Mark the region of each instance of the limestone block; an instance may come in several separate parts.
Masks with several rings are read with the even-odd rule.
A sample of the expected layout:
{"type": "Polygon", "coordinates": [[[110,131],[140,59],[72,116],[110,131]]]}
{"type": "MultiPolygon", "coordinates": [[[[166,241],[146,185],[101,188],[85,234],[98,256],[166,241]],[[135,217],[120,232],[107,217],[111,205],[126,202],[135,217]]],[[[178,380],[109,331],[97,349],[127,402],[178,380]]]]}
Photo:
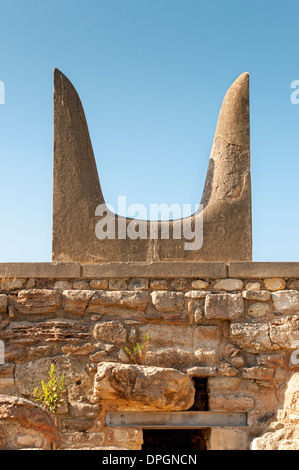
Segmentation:
{"type": "Polygon", "coordinates": [[[63,307],[65,311],[77,315],[83,315],[89,301],[92,297],[94,295],[94,291],[88,290],[65,290],[62,294],[63,307]]]}
{"type": "Polygon", "coordinates": [[[272,380],[274,375],[274,371],[276,371],[272,368],[260,367],[252,367],[248,368],[244,368],[242,371],[242,377],[246,379],[267,380],[272,380]]]}
{"type": "Polygon", "coordinates": [[[286,283],[284,279],[280,278],[267,278],[269,279],[264,279],[264,282],[265,288],[271,291],[283,290],[286,286],[286,283]]]}
{"type": "Polygon", "coordinates": [[[236,390],[239,388],[240,384],[240,378],[236,377],[213,377],[209,379],[208,384],[208,388],[209,392],[212,392],[218,390],[236,390]]]}
{"type": "Polygon", "coordinates": [[[243,281],[242,281],[239,279],[220,279],[222,280],[216,282],[213,287],[216,290],[221,290],[232,291],[241,290],[243,287],[243,281]]]}
{"type": "Polygon", "coordinates": [[[198,279],[200,280],[196,280],[192,281],[191,285],[193,289],[198,290],[203,290],[208,288],[209,287],[209,283],[205,281],[198,279]]]}
{"type": "Polygon", "coordinates": [[[143,442],[143,433],[141,428],[124,427],[118,428],[106,427],[105,430],[107,443],[112,444],[117,444],[117,446],[124,446],[129,449],[136,449],[136,450],[140,449],[143,442]]]}
{"type": "Polygon", "coordinates": [[[147,333],[150,335],[149,346],[149,351],[158,349],[167,348],[180,349],[192,351],[193,349],[193,328],[188,326],[181,326],[179,325],[175,326],[171,325],[155,324],[147,324],[139,327],[139,333],[141,338],[144,338],[147,333]]]}
{"type": "Polygon", "coordinates": [[[201,378],[210,377],[216,376],[217,372],[217,368],[216,367],[208,366],[197,366],[185,369],[184,368],[184,372],[191,377],[197,377],[201,378]]]}
{"type": "Polygon", "coordinates": [[[182,290],[186,288],[188,284],[188,283],[187,279],[181,278],[177,278],[179,279],[174,279],[171,283],[171,288],[175,289],[176,290],[182,290]]]}
{"type": "Polygon", "coordinates": [[[240,395],[233,395],[227,394],[221,395],[211,394],[209,398],[209,405],[211,411],[248,411],[254,408],[254,400],[250,396],[240,395]]]}
{"type": "Polygon", "coordinates": [[[208,294],[205,301],[205,315],[207,319],[215,319],[232,320],[240,318],[243,314],[244,310],[243,298],[241,294],[230,294],[224,293],[222,294],[208,294]]]}
{"type": "Polygon", "coordinates": [[[92,389],[92,383],[91,378],[85,369],[86,359],[79,357],[56,356],[55,358],[41,358],[27,363],[23,363],[16,364],[15,377],[17,387],[21,396],[31,398],[35,387],[40,387],[42,380],[48,383],[51,364],[54,364],[56,377],[59,378],[64,374],[63,399],[66,395],[70,401],[81,401],[83,396],[87,398],[92,389]]]}
{"type": "MultiPolygon", "coordinates": [[[[56,289],[60,291],[71,290],[72,288],[72,283],[70,281],[66,280],[57,280],[54,285],[54,289],[56,289]]],[[[27,290],[29,288],[28,283],[26,286],[27,290]]]]}
{"type": "Polygon", "coordinates": [[[244,429],[240,428],[234,428],[236,429],[228,428],[212,428],[209,441],[209,450],[219,451],[232,450],[248,450],[248,438],[247,433],[244,429]]]}
{"type": "Polygon", "coordinates": [[[102,400],[113,400],[116,407],[119,399],[135,409],[168,411],[166,410],[185,410],[190,408],[194,401],[195,390],[191,379],[187,375],[182,373],[177,370],[169,368],[162,368],[138,365],[114,363],[103,363],[99,365],[95,378],[94,389],[95,396],[102,400]]]}
{"type": "Polygon", "coordinates": [[[90,343],[86,343],[84,344],[79,346],[71,345],[66,345],[62,347],[62,350],[65,355],[79,356],[83,356],[91,354],[97,349],[96,345],[90,343]]]}
{"type": "Polygon", "coordinates": [[[110,279],[109,282],[109,289],[118,291],[119,290],[126,290],[127,288],[127,281],[124,279],[110,279]]]}
{"type": "Polygon", "coordinates": [[[146,351],[147,352],[143,361],[143,364],[153,366],[167,368],[173,368],[178,369],[182,367],[187,367],[194,364],[194,357],[193,352],[187,349],[175,348],[165,348],[164,348],[146,351]]]}
{"type": "Polygon", "coordinates": [[[150,282],[150,286],[152,289],[159,290],[167,290],[168,284],[167,280],[162,279],[159,279],[155,280],[151,280],[150,282]]]}
{"type": "Polygon", "coordinates": [[[284,363],[283,354],[277,353],[273,353],[271,354],[261,354],[257,356],[257,363],[262,366],[273,367],[279,367],[283,366],[284,363]]]}
{"type": "Polygon", "coordinates": [[[56,449],[60,446],[60,441],[57,429],[53,417],[44,409],[28,400],[21,398],[3,395],[0,395],[0,450],[15,450],[23,448],[35,448],[49,450],[52,448],[56,449]]]}
{"type": "Polygon", "coordinates": [[[7,295],[3,294],[0,294],[0,313],[6,313],[7,311],[7,295]]]}
{"type": "Polygon", "coordinates": [[[280,311],[278,312],[289,313],[298,312],[299,310],[299,292],[294,290],[280,290],[282,291],[272,293],[271,295],[273,302],[275,310],[280,311]]]}
{"type": "Polygon", "coordinates": [[[251,290],[256,291],[260,290],[261,286],[262,285],[258,282],[251,282],[247,284],[246,285],[246,290],[251,290]]]}
{"type": "Polygon", "coordinates": [[[58,319],[51,320],[40,322],[13,322],[2,332],[0,332],[0,339],[7,340],[19,345],[31,343],[32,344],[42,341],[53,342],[70,342],[72,343],[85,340],[90,337],[88,326],[86,323],[72,320],[58,319]]]}
{"type": "Polygon", "coordinates": [[[219,361],[219,353],[218,351],[214,349],[210,350],[204,349],[196,349],[194,353],[195,358],[196,358],[198,363],[204,365],[217,365],[219,361]]]}
{"type": "Polygon", "coordinates": [[[2,278],[1,283],[1,290],[6,291],[14,290],[18,289],[22,289],[26,280],[27,279],[17,278],[2,278]]]}
{"type": "Polygon", "coordinates": [[[289,412],[294,412],[299,413],[299,373],[294,373],[288,383],[287,389],[285,394],[284,409],[289,412]]]}
{"type": "Polygon", "coordinates": [[[210,291],[198,290],[191,290],[193,291],[186,292],[185,295],[186,298],[197,299],[201,299],[206,298],[207,295],[210,294],[210,291]]]}
{"type": "Polygon", "coordinates": [[[248,308],[248,312],[247,310],[248,316],[249,316],[253,318],[261,318],[267,316],[270,312],[271,314],[271,307],[267,304],[262,302],[258,302],[253,304],[251,304],[248,308]]]}
{"type": "Polygon", "coordinates": [[[94,280],[90,280],[89,284],[91,289],[101,290],[106,289],[108,286],[108,281],[104,279],[92,279],[94,280]]]}
{"type": "Polygon", "coordinates": [[[293,315],[273,320],[270,324],[270,328],[269,333],[270,339],[276,349],[292,349],[292,345],[294,342],[299,340],[299,315],[293,315]]]}
{"type": "Polygon", "coordinates": [[[18,295],[15,301],[15,307],[19,313],[28,315],[53,313],[59,308],[60,296],[59,292],[57,290],[43,289],[29,289],[27,290],[21,290],[18,295]]]}
{"type": "Polygon", "coordinates": [[[165,291],[160,290],[158,291],[153,291],[151,294],[153,304],[156,310],[163,312],[171,312],[182,311],[184,308],[184,297],[183,293],[179,292],[165,291]]]}
{"type": "Polygon", "coordinates": [[[128,290],[147,290],[148,288],[149,280],[144,278],[132,278],[129,284],[128,290]]]}
{"type": "Polygon", "coordinates": [[[245,322],[243,323],[232,323],[230,327],[230,339],[235,343],[241,348],[246,351],[253,353],[258,353],[265,352],[271,350],[272,346],[269,336],[269,328],[268,324],[256,323],[249,323],[245,322]]]}
{"type": "Polygon", "coordinates": [[[73,287],[74,289],[85,290],[85,289],[88,290],[89,288],[89,283],[87,281],[83,280],[78,280],[73,283],[73,287]]]}
{"type": "Polygon", "coordinates": [[[94,293],[86,313],[101,313],[103,310],[103,308],[108,309],[127,309],[143,311],[145,310],[149,302],[149,295],[147,292],[139,291],[134,292],[132,291],[108,291],[102,290],[94,293]]]}
{"type": "Polygon", "coordinates": [[[242,294],[244,298],[244,299],[248,300],[261,301],[265,302],[270,300],[270,292],[266,290],[258,290],[248,289],[250,290],[243,291],[242,294]]]}
{"type": "Polygon", "coordinates": [[[93,334],[96,339],[103,341],[114,343],[124,343],[127,339],[127,331],[121,322],[117,321],[108,321],[104,322],[100,322],[95,325],[93,334]]]}

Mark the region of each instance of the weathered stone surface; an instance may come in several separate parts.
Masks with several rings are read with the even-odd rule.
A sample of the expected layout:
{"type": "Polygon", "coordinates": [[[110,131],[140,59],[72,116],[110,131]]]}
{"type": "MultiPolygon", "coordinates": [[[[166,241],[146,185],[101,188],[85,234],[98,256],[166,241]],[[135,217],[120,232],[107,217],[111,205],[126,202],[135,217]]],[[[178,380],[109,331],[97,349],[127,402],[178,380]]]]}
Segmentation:
{"type": "Polygon", "coordinates": [[[90,286],[89,287],[89,283],[85,280],[78,280],[73,283],[73,288],[75,289],[84,290],[88,290],[90,286]]]}
{"type": "Polygon", "coordinates": [[[127,281],[124,279],[110,279],[109,282],[109,289],[118,291],[119,290],[126,290],[127,288],[127,281]]]}
{"type": "Polygon", "coordinates": [[[94,393],[101,400],[114,400],[114,406],[118,404],[115,400],[121,400],[135,409],[168,411],[166,410],[184,410],[190,408],[194,401],[195,390],[191,379],[186,375],[174,369],[115,363],[99,364],[95,378],[94,393]]]}
{"type": "Polygon", "coordinates": [[[193,352],[187,349],[182,349],[179,347],[175,349],[173,348],[164,347],[164,348],[152,350],[148,350],[143,361],[143,364],[146,365],[165,368],[172,368],[181,370],[182,367],[186,367],[190,366],[194,364],[194,356],[193,352]]]}
{"type": "Polygon", "coordinates": [[[193,291],[186,292],[185,295],[186,298],[197,299],[201,299],[206,298],[207,295],[211,293],[209,291],[197,290],[191,290],[193,291]]]}
{"type": "Polygon", "coordinates": [[[60,295],[57,290],[43,289],[30,289],[28,290],[22,290],[19,292],[15,302],[15,307],[19,313],[28,315],[41,314],[46,314],[54,312],[58,309],[60,300],[60,295]]]}
{"type": "Polygon", "coordinates": [[[198,378],[212,377],[216,375],[217,371],[216,367],[208,366],[196,366],[190,368],[184,369],[184,372],[191,377],[200,377],[198,378]]]}
{"type": "Polygon", "coordinates": [[[274,376],[274,371],[276,371],[272,368],[260,367],[252,367],[248,368],[244,368],[242,371],[242,377],[246,379],[267,380],[272,380],[274,376]]]}
{"type": "Polygon", "coordinates": [[[191,285],[193,289],[197,290],[201,290],[208,289],[209,285],[210,284],[206,281],[204,281],[199,279],[197,280],[192,281],[191,285]]]}
{"type": "Polygon", "coordinates": [[[243,286],[243,281],[242,281],[239,279],[221,279],[214,284],[213,287],[216,290],[222,290],[231,291],[242,290],[243,286]]]}
{"type": "Polygon", "coordinates": [[[174,312],[178,310],[180,311],[184,309],[184,297],[183,293],[179,293],[175,292],[158,290],[160,291],[153,291],[151,294],[153,304],[156,310],[163,312],[174,312]]]}
{"type": "Polygon", "coordinates": [[[269,279],[264,279],[264,282],[265,288],[271,291],[283,290],[286,286],[286,283],[284,279],[280,278],[267,278],[269,279]]]}
{"type": "Polygon", "coordinates": [[[244,299],[249,300],[259,301],[263,301],[265,302],[270,300],[270,292],[265,290],[258,290],[248,289],[250,290],[243,291],[242,294],[244,298],[244,299]]]}
{"type": "Polygon", "coordinates": [[[283,355],[279,353],[274,353],[270,354],[261,354],[257,356],[257,363],[262,366],[272,367],[276,367],[283,366],[283,355]]]}
{"type": "Polygon", "coordinates": [[[241,294],[230,294],[224,293],[222,294],[208,294],[206,298],[205,305],[205,314],[206,318],[211,319],[221,319],[232,320],[240,318],[243,314],[244,311],[243,298],[241,294]]]}
{"type": "Polygon", "coordinates": [[[48,382],[49,378],[49,372],[52,364],[54,364],[56,377],[60,378],[62,374],[64,375],[63,398],[67,396],[70,401],[82,401],[82,397],[87,398],[92,391],[92,382],[91,378],[86,370],[86,359],[79,357],[56,356],[55,358],[42,358],[22,364],[16,364],[15,377],[16,382],[20,395],[27,398],[31,398],[35,387],[40,387],[42,381],[48,382]]]}
{"type": "Polygon", "coordinates": [[[267,304],[262,302],[259,302],[252,304],[248,307],[248,311],[247,312],[250,317],[255,318],[261,318],[267,316],[270,312],[271,314],[271,307],[267,304]]]}
{"type": "Polygon", "coordinates": [[[211,365],[215,365],[214,366],[218,363],[219,359],[219,353],[218,351],[214,349],[210,350],[204,349],[199,349],[195,350],[194,355],[196,358],[199,364],[211,365]]]}
{"type": "Polygon", "coordinates": [[[129,284],[128,289],[131,290],[147,290],[149,282],[148,279],[142,278],[132,278],[129,284]]]}
{"type": "Polygon", "coordinates": [[[94,295],[94,291],[86,290],[65,290],[62,294],[63,307],[65,311],[77,315],[83,315],[89,301],[92,297],[94,295]]]}
{"type": "Polygon", "coordinates": [[[124,343],[127,339],[127,331],[121,322],[117,321],[108,321],[106,322],[101,322],[96,324],[94,328],[94,335],[96,339],[103,341],[115,343],[124,343]]]}
{"type": "MultiPolygon", "coordinates": [[[[54,289],[56,289],[60,291],[71,290],[72,288],[72,283],[70,281],[66,280],[57,280],[54,285],[54,289]]],[[[29,289],[28,284],[26,286],[27,289],[29,289]]]]}
{"type": "Polygon", "coordinates": [[[261,286],[260,282],[248,282],[250,283],[246,284],[246,290],[259,291],[261,287],[261,286]]]}
{"type": "Polygon", "coordinates": [[[149,295],[147,292],[139,291],[108,291],[102,290],[94,293],[86,313],[101,313],[103,310],[103,308],[108,309],[108,308],[115,309],[127,309],[144,311],[149,303],[149,295]]]}
{"type": "Polygon", "coordinates": [[[292,343],[299,340],[299,315],[293,315],[274,320],[270,324],[270,328],[269,333],[270,339],[273,344],[275,349],[280,349],[278,348],[287,349],[292,349],[292,343]]]}
{"type": "Polygon", "coordinates": [[[3,294],[0,294],[0,313],[6,313],[7,309],[7,295],[3,294]]]}
{"type": "Polygon", "coordinates": [[[267,432],[261,436],[253,440],[250,447],[253,450],[298,450],[299,436],[299,373],[295,373],[289,381],[287,386],[283,408],[277,415],[277,421],[273,427],[272,432],[267,432]]]}
{"type": "Polygon", "coordinates": [[[168,284],[167,280],[162,279],[158,279],[156,280],[151,280],[150,282],[150,286],[152,289],[159,290],[166,290],[168,286],[168,284]]]}
{"type": "Polygon", "coordinates": [[[209,391],[213,393],[214,391],[219,390],[236,390],[239,388],[240,382],[240,378],[236,377],[214,377],[209,379],[209,384],[208,382],[209,390],[209,391]]]}
{"type": "Polygon", "coordinates": [[[253,353],[264,352],[271,350],[272,346],[269,336],[269,326],[266,324],[260,324],[250,323],[244,322],[246,323],[232,323],[230,327],[230,337],[231,341],[235,342],[238,346],[246,351],[253,353]]]}
{"type": "Polygon", "coordinates": [[[26,279],[18,278],[12,278],[14,279],[8,278],[2,278],[1,283],[1,290],[6,291],[14,290],[18,289],[22,289],[24,285],[26,279]]]}
{"type": "Polygon", "coordinates": [[[127,449],[138,450],[140,449],[143,442],[143,434],[142,429],[138,428],[133,428],[127,427],[118,428],[106,427],[105,431],[106,435],[106,439],[107,443],[116,443],[120,446],[125,446],[127,449]]]}
{"type": "Polygon", "coordinates": [[[241,428],[212,428],[211,433],[209,445],[209,450],[216,451],[220,450],[229,451],[238,450],[236,451],[244,450],[248,450],[248,435],[245,429],[240,427],[241,428]]]}
{"type": "Polygon", "coordinates": [[[27,322],[15,322],[9,325],[4,331],[0,332],[0,339],[13,342],[15,345],[24,343],[27,344],[28,339],[33,344],[40,341],[54,342],[58,341],[73,342],[80,340],[84,340],[90,337],[88,330],[88,325],[82,322],[62,319],[55,320],[51,320],[33,323],[27,322]]]}
{"type": "Polygon", "coordinates": [[[187,279],[181,278],[176,278],[178,279],[174,279],[171,283],[171,288],[177,290],[183,290],[188,287],[188,283],[187,279]]]}
{"type": "Polygon", "coordinates": [[[230,394],[221,395],[211,394],[209,400],[210,411],[248,411],[254,408],[254,400],[250,396],[238,395],[228,395],[230,394]]]}
{"type": "Polygon", "coordinates": [[[295,312],[299,312],[299,293],[298,291],[290,290],[281,290],[281,291],[273,293],[271,295],[273,302],[275,310],[282,312],[290,313],[295,312]]]}
{"type": "Polygon", "coordinates": [[[85,343],[85,344],[79,346],[69,345],[63,346],[62,349],[63,353],[68,356],[68,355],[77,356],[83,356],[91,354],[97,349],[97,346],[93,344],[89,343],[85,343]]]}
{"type": "Polygon", "coordinates": [[[108,281],[104,279],[92,279],[94,280],[90,280],[89,284],[91,289],[101,290],[106,289],[108,286],[108,281]]]}
{"type": "Polygon", "coordinates": [[[51,448],[57,449],[60,444],[60,440],[54,419],[47,411],[27,400],[20,398],[10,396],[0,395],[0,450],[15,450],[23,448],[35,448],[47,450],[51,450],[51,448]]]}

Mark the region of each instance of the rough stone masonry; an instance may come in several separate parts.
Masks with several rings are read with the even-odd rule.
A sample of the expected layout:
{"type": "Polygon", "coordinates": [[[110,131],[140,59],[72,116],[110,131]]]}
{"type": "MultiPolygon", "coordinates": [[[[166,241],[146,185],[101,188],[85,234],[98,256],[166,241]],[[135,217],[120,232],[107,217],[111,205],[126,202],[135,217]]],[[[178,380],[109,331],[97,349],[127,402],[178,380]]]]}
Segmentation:
{"type": "MultiPolygon", "coordinates": [[[[45,429],[25,429],[20,422],[11,421],[6,413],[8,398],[18,397],[33,402],[33,388],[46,378],[52,362],[58,375],[65,374],[64,402],[57,415],[60,449],[141,449],[143,438],[142,428],[110,427],[105,424],[105,411],[172,411],[193,409],[195,397],[194,378],[207,378],[208,410],[231,412],[240,411],[248,413],[248,426],[236,428],[212,428],[207,443],[209,449],[243,449],[256,448],[279,449],[298,448],[298,411],[299,344],[299,267],[297,263],[229,263],[191,263],[201,277],[187,271],[184,278],[170,273],[159,264],[143,265],[143,277],[119,276],[118,265],[100,265],[26,264],[1,265],[9,275],[1,279],[0,310],[0,339],[5,345],[5,364],[0,365],[0,392],[6,406],[0,404],[1,444],[3,448],[13,446],[9,429],[19,429],[15,447],[40,447],[45,439],[45,429]],[[148,350],[141,365],[133,364],[124,348],[132,349],[137,341],[142,342],[146,334],[150,335],[148,350]]],[[[177,267],[184,273],[184,266],[177,262],[177,267]]],[[[128,272],[135,267],[127,265],[128,272]]]]}

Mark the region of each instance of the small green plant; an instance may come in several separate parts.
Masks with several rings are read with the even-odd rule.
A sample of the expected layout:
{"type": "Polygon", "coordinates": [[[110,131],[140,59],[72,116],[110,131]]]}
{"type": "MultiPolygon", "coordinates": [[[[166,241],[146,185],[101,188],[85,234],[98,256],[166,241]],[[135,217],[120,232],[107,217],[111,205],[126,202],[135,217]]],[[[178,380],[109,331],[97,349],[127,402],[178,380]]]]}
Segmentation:
{"type": "Polygon", "coordinates": [[[147,351],[148,346],[150,337],[151,336],[147,333],[145,336],[144,344],[140,344],[138,341],[132,351],[129,348],[125,347],[125,350],[128,355],[132,361],[136,364],[140,364],[142,363],[147,351]]]}
{"type": "Polygon", "coordinates": [[[34,390],[33,397],[35,397],[35,401],[41,401],[41,406],[48,410],[49,412],[56,413],[62,402],[62,390],[64,382],[64,376],[62,373],[60,380],[58,381],[55,376],[55,371],[54,366],[55,365],[51,364],[51,368],[49,373],[50,379],[47,384],[43,381],[42,381],[40,390],[37,386],[34,390]]]}

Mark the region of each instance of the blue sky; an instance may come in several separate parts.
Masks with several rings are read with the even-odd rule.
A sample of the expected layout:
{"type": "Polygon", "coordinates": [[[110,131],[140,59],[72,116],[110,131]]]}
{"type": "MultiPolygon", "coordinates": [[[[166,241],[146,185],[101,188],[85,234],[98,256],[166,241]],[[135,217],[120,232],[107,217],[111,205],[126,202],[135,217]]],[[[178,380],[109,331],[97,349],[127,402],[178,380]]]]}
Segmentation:
{"type": "Polygon", "coordinates": [[[229,86],[244,71],[250,72],[252,193],[253,213],[253,261],[299,261],[299,213],[299,135],[298,130],[299,106],[291,103],[291,82],[299,79],[298,41],[299,2],[284,0],[226,0],[65,0],[46,2],[34,0],[0,1],[0,79],[5,85],[5,104],[0,106],[0,191],[1,203],[0,262],[25,261],[51,261],[53,124],[53,68],[57,67],[68,76],[78,91],[85,109],[103,191],[106,201],[117,207],[117,195],[126,195],[128,204],[168,203],[195,204],[200,202],[213,138],[222,101],[229,86]]]}

